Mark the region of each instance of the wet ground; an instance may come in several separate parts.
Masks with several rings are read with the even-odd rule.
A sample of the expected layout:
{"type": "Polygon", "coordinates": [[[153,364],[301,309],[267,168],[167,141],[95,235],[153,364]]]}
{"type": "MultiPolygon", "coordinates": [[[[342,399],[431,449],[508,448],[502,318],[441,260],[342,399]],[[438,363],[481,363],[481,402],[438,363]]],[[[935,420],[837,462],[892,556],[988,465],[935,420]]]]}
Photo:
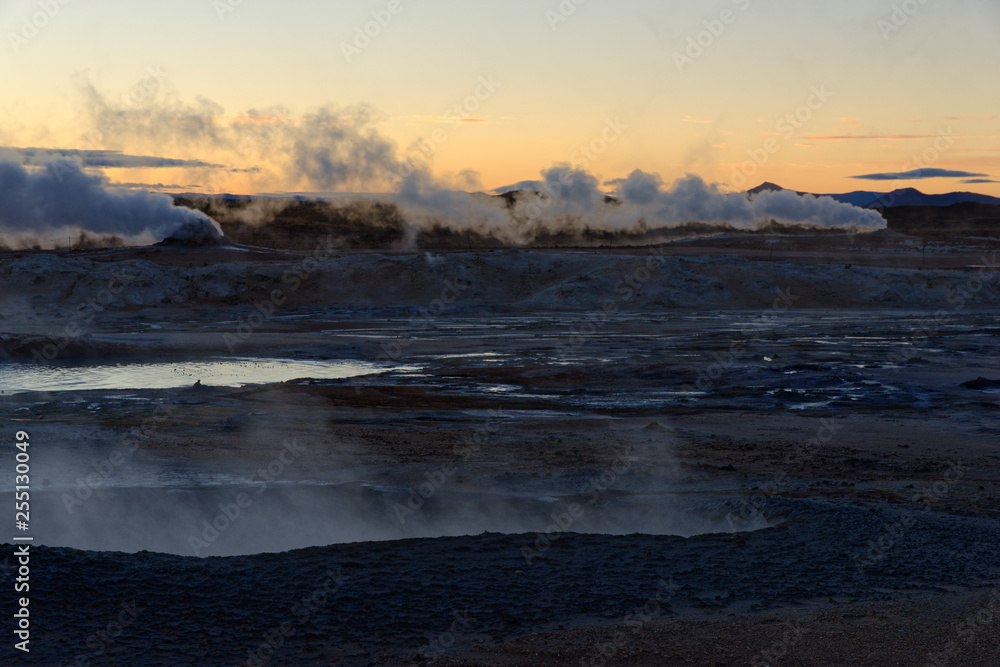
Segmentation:
{"type": "MultiPolygon", "coordinates": [[[[65,355],[28,372],[25,357],[0,364],[0,423],[31,432],[36,546],[32,585],[38,625],[36,657],[49,664],[201,664],[352,664],[448,661],[535,635],[626,624],[645,608],[641,625],[847,608],[869,603],[937,605],[947,596],[987,592],[1000,583],[1000,395],[990,383],[962,386],[977,377],[1000,379],[997,317],[991,309],[804,309],[791,305],[757,310],[486,313],[459,305],[432,319],[398,308],[302,308],[271,317],[229,351],[240,309],[148,310],[105,318],[89,331],[88,349],[107,352],[99,359],[65,355]]],[[[754,649],[733,662],[750,664],[754,649]]]]}

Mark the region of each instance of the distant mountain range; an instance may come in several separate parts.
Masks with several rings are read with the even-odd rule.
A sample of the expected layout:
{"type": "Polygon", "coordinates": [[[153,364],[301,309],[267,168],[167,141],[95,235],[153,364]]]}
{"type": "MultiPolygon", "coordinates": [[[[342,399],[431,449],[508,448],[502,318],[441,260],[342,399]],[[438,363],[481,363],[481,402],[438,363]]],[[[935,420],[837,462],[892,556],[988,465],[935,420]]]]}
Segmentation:
{"type": "MultiPolygon", "coordinates": [[[[938,195],[928,195],[914,188],[904,188],[885,193],[866,191],[857,191],[841,194],[824,194],[815,196],[827,196],[841,202],[868,208],[885,208],[903,206],[929,206],[944,207],[962,203],[970,203],[994,205],[1000,205],[1000,198],[969,192],[955,192],[938,195]]],[[[773,183],[767,182],[747,191],[752,196],[765,191],[781,191],[786,189],[773,183]]],[[[815,194],[796,191],[799,195],[808,194],[815,194]]]]}

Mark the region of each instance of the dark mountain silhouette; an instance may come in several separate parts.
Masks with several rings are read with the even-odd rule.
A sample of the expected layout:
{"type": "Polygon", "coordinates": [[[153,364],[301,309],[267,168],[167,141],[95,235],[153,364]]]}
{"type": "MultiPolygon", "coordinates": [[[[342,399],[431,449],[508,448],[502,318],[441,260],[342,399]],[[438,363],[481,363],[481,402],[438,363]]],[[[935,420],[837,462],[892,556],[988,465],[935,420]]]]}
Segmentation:
{"type": "Polygon", "coordinates": [[[896,189],[889,193],[879,196],[866,206],[873,208],[886,208],[896,206],[932,206],[945,207],[957,204],[969,203],[993,205],[1000,205],[1000,198],[969,192],[955,192],[937,195],[931,195],[925,194],[914,188],[896,189]]]}
{"type": "Polygon", "coordinates": [[[994,205],[971,202],[963,202],[947,206],[894,206],[881,209],[881,213],[887,221],[889,229],[903,233],[925,235],[956,233],[993,234],[1000,232],[1000,205],[994,205]]]}
{"type": "Polygon", "coordinates": [[[853,192],[841,194],[833,194],[827,195],[841,202],[863,207],[867,207],[875,201],[882,197],[888,196],[888,193],[882,193],[870,191],[853,191],[853,192]]]}
{"type": "MultiPolygon", "coordinates": [[[[772,182],[765,182],[760,185],[747,191],[749,195],[755,195],[767,191],[782,191],[786,189],[772,182]]],[[[800,195],[805,193],[795,191],[800,195]]]]}
{"type": "MultiPolygon", "coordinates": [[[[928,195],[914,188],[904,188],[885,193],[858,191],[841,194],[817,195],[831,197],[838,201],[861,207],[878,209],[886,220],[889,229],[896,232],[926,236],[955,234],[1000,234],[1000,198],[969,192],[955,192],[938,195],[928,195]]],[[[766,182],[746,192],[751,196],[768,191],[782,191],[786,189],[773,183],[766,182]]],[[[807,194],[795,190],[798,195],[807,194]]]]}
{"type": "MultiPolygon", "coordinates": [[[[827,196],[841,202],[867,208],[888,208],[898,206],[930,206],[945,207],[963,203],[971,203],[993,205],[1000,205],[1000,198],[969,192],[955,192],[937,195],[926,194],[914,188],[902,188],[886,193],[867,191],[856,191],[840,194],[820,194],[816,196],[827,196]]],[[[766,182],[746,192],[750,195],[755,195],[765,191],[781,191],[787,189],[770,182],[766,182]]],[[[794,191],[802,196],[805,192],[794,191]]]]}

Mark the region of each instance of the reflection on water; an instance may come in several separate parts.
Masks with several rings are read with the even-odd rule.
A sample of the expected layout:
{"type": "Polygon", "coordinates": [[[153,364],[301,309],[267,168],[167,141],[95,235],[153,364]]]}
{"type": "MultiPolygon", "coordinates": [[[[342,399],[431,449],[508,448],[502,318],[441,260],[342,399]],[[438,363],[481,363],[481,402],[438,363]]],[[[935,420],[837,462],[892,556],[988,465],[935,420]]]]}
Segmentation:
{"type": "Polygon", "coordinates": [[[283,382],[300,378],[323,379],[341,379],[385,371],[384,366],[358,361],[313,361],[239,358],[235,359],[105,365],[62,365],[0,364],[0,390],[7,394],[31,391],[108,390],[129,389],[164,389],[190,386],[198,382],[208,386],[240,386],[246,384],[283,382]]]}

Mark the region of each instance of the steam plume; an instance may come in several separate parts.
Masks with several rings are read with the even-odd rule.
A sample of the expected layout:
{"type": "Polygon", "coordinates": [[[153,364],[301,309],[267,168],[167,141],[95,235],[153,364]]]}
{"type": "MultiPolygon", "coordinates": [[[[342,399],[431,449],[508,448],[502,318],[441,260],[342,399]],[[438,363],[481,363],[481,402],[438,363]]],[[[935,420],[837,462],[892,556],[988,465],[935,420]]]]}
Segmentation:
{"type": "MultiPolygon", "coordinates": [[[[378,132],[379,113],[368,105],[326,106],[307,114],[294,114],[283,108],[252,110],[238,116],[227,116],[221,106],[203,98],[191,104],[182,101],[171,91],[160,87],[139,104],[124,105],[102,95],[88,83],[84,89],[98,131],[95,136],[106,148],[156,149],[181,153],[208,149],[238,163],[229,169],[210,172],[211,190],[226,190],[231,174],[241,173],[268,184],[257,191],[392,191],[406,225],[403,242],[413,246],[420,232],[439,229],[462,233],[473,232],[508,243],[526,243],[551,235],[600,237],[609,234],[643,234],[701,223],[727,229],[754,229],[772,221],[794,226],[867,230],[885,228],[885,220],[877,213],[822,197],[800,196],[793,192],[764,192],[755,196],[727,192],[690,174],[667,186],[659,175],[636,170],[626,177],[605,183],[617,187],[617,201],[608,204],[597,175],[560,163],[542,171],[539,180],[524,181],[502,189],[509,196],[502,198],[462,193],[475,176],[465,172],[457,184],[434,174],[429,164],[402,158],[395,144],[378,132]]],[[[270,223],[282,207],[251,207],[242,213],[250,224],[270,223]]]]}
{"type": "Polygon", "coordinates": [[[30,172],[18,163],[0,162],[0,233],[7,235],[29,235],[40,236],[82,231],[97,234],[116,234],[132,241],[158,240],[170,236],[179,240],[200,239],[221,239],[221,230],[213,220],[199,211],[174,206],[170,196],[146,192],[109,189],[107,178],[85,173],[77,161],[57,160],[36,171],[30,172]]]}
{"type": "Polygon", "coordinates": [[[223,107],[208,99],[199,98],[193,103],[185,102],[166,86],[158,86],[140,100],[124,101],[105,95],[84,79],[82,90],[94,128],[82,138],[86,141],[112,149],[128,146],[140,146],[159,152],[211,151],[237,163],[228,169],[208,171],[210,190],[231,191],[233,174],[249,174],[254,182],[267,183],[257,191],[294,190],[328,191],[343,190],[363,191],[381,190],[402,171],[394,143],[375,129],[381,114],[370,105],[324,106],[308,113],[296,114],[283,107],[251,109],[242,114],[227,116],[223,107]]]}
{"type": "Polygon", "coordinates": [[[627,178],[616,182],[625,203],[639,208],[641,213],[669,226],[687,222],[728,223],[738,228],[750,228],[760,221],[773,219],[779,222],[820,227],[856,227],[860,229],[877,229],[886,227],[886,222],[877,212],[838,202],[832,198],[798,194],[791,191],[764,191],[751,198],[742,193],[723,193],[716,184],[707,184],[699,177],[689,174],[679,180],[669,189],[664,189],[659,175],[635,170],[627,178]]]}
{"type": "Polygon", "coordinates": [[[469,230],[507,242],[529,243],[549,233],[594,238],[604,233],[647,234],[661,230],[665,232],[693,223],[702,223],[722,229],[755,229],[774,221],[790,226],[866,230],[885,228],[886,222],[877,212],[838,202],[830,197],[802,196],[790,191],[764,192],[751,198],[744,193],[728,193],[690,173],[666,188],[660,175],[635,170],[626,178],[608,182],[617,186],[617,199],[609,202],[600,188],[598,178],[590,173],[561,163],[542,171],[540,180],[523,181],[498,190],[508,196],[504,199],[472,196],[450,190],[440,184],[425,168],[404,179],[397,199],[406,218],[421,228],[440,226],[457,230],[469,230]]]}

